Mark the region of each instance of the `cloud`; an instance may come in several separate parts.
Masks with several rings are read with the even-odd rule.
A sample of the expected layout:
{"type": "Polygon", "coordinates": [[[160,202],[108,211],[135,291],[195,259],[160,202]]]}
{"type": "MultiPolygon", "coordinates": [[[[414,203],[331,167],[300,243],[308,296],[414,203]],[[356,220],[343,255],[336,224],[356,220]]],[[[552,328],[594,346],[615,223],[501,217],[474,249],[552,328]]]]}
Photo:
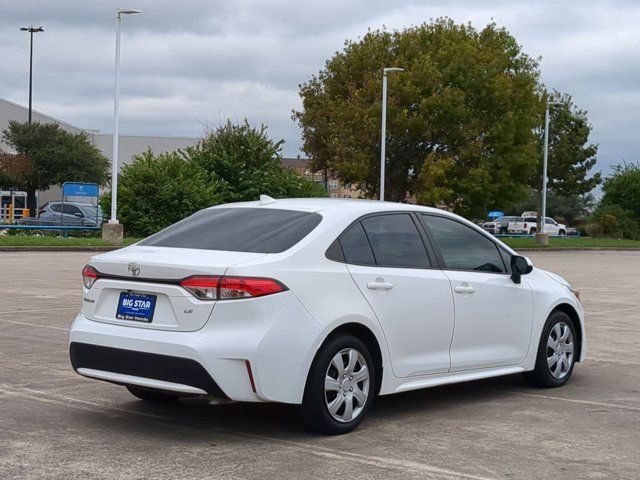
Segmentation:
{"type": "Polygon", "coordinates": [[[0,20],[0,57],[3,61],[3,74],[0,78],[0,96],[26,104],[28,73],[28,35],[17,29],[27,24],[44,25],[46,32],[35,35],[34,78],[34,108],[82,127],[111,131],[112,115],[115,10],[120,6],[141,9],[144,13],[123,18],[121,132],[133,134],[200,135],[204,125],[216,124],[227,118],[267,123],[273,136],[286,139],[285,154],[299,154],[300,131],[290,118],[291,110],[300,106],[296,87],[318,71],[334,52],[341,49],[345,40],[360,37],[370,28],[401,28],[444,16],[481,27],[492,21],[509,29],[532,57],[541,56],[542,77],[547,86],[572,94],[577,105],[587,110],[594,127],[593,140],[600,145],[598,168],[607,171],[611,163],[635,160],[635,129],[640,120],[640,36],[636,27],[640,21],[640,5],[633,1],[541,1],[515,2],[503,0],[475,1],[403,1],[326,0],[322,2],[235,0],[162,2],[147,0],[85,2],[81,0],[58,0],[54,2],[25,0],[4,3],[0,20]]]}

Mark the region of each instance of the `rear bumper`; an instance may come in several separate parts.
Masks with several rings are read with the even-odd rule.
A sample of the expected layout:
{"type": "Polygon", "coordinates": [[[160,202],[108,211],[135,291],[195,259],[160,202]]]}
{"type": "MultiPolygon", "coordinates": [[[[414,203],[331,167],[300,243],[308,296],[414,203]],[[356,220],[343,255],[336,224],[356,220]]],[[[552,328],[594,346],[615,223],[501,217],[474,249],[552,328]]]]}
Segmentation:
{"type": "Polygon", "coordinates": [[[71,363],[75,371],[82,375],[121,384],[131,384],[153,388],[170,390],[184,393],[207,394],[223,398],[227,397],[202,365],[195,360],[178,357],[122,349],[76,342],[71,342],[69,347],[71,363]],[[144,379],[153,380],[145,382],[144,379]]]}
{"type": "Polygon", "coordinates": [[[76,318],[70,330],[70,354],[73,367],[80,374],[114,383],[129,384],[189,393],[204,393],[237,401],[301,403],[308,371],[315,352],[313,348],[321,332],[320,326],[309,315],[294,295],[289,291],[266,297],[226,302],[218,302],[210,319],[200,330],[187,332],[159,330],[106,323],[89,320],[81,312],[76,318]],[[254,392],[246,362],[250,364],[255,386],[254,392]]]}

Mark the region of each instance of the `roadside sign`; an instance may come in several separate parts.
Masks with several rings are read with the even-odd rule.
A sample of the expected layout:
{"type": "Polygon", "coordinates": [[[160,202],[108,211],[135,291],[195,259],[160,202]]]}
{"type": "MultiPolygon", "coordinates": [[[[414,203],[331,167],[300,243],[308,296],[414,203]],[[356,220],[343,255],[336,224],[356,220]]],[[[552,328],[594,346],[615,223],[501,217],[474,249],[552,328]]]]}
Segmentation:
{"type": "Polygon", "coordinates": [[[63,185],[63,191],[62,193],[63,197],[71,196],[80,197],[98,197],[99,189],[98,185],[94,183],[66,182],[63,185]]]}

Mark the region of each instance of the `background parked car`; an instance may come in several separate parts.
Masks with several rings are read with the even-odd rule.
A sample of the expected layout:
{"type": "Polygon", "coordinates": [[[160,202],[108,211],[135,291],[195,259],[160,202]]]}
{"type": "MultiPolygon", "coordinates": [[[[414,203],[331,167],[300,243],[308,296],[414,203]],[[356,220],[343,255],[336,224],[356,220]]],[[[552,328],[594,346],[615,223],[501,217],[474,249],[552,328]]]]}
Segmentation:
{"type": "Polygon", "coordinates": [[[55,202],[48,202],[39,208],[38,218],[31,217],[23,219],[20,223],[27,224],[50,225],[73,225],[100,226],[103,220],[103,215],[100,207],[90,203],[72,202],[55,202]]]}

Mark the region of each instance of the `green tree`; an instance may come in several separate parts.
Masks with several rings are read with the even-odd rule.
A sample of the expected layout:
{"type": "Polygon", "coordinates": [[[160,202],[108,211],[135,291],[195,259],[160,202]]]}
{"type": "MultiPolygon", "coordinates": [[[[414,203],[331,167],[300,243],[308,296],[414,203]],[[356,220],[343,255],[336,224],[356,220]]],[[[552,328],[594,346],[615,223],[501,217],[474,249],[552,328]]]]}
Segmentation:
{"type": "MultiPolygon", "coordinates": [[[[218,182],[202,167],[186,159],[177,152],[163,153],[156,156],[150,149],[139,155],[134,155],[132,163],[123,165],[119,175],[118,196],[118,215],[125,228],[128,235],[147,236],[204,208],[221,203],[223,196],[224,184],[218,182]]],[[[102,210],[109,211],[111,202],[110,192],[101,197],[102,210]]]]}
{"type": "Polygon", "coordinates": [[[304,109],[292,113],[302,129],[305,152],[312,158],[314,169],[330,169],[345,182],[357,184],[370,197],[378,196],[382,66],[399,66],[406,70],[389,78],[387,136],[387,199],[403,202],[407,195],[415,195],[421,203],[447,205],[464,214],[482,217],[490,207],[526,198],[528,180],[537,162],[535,135],[541,104],[538,89],[539,74],[537,61],[524,54],[514,38],[506,30],[491,24],[478,31],[470,25],[459,25],[448,19],[438,20],[400,31],[374,30],[357,41],[347,41],[343,51],[336,53],[319,73],[299,87],[304,109]]]}
{"type": "Polygon", "coordinates": [[[91,143],[87,134],[83,132],[77,133],[70,133],[60,128],[57,124],[33,122],[32,124],[10,121],[8,128],[3,131],[2,137],[5,143],[15,149],[18,154],[27,157],[32,163],[32,167],[13,177],[14,187],[21,188],[27,192],[27,206],[34,212],[36,205],[36,192],[69,181],[91,182],[101,184],[105,183],[108,174],[109,160],[91,143]]]}
{"type": "MultiPolygon", "coordinates": [[[[590,176],[590,172],[595,165],[598,145],[589,143],[589,138],[592,128],[587,117],[587,112],[575,106],[570,95],[554,91],[547,97],[546,93],[542,93],[543,103],[543,109],[540,114],[540,125],[544,125],[544,101],[548,99],[559,104],[550,107],[549,149],[547,172],[548,176],[547,188],[560,196],[566,198],[577,195],[583,195],[589,192],[601,182],[601,174],[597,172],[590,176]]],[[[542,156],[541,152],[535,171],[530,180],[530,186],[537,191],[537,214],[541,218],[542,156]]],[[[541,127],[539,138],[540,152],[543,148],[544,131],[541,127]]],[[[538,218],[538,228],[542,219],[538,218]]]]}
{"type": "Polygon", "coordinates": [[[640,222],[640,163],[624,163],[612,167],[612,174],[605,179],[602,188],[603,192],[603,196],[601,201],[602,205],[618,205],[623,209],[632,212],[633,217],[640,222]]]}
{"type": "Polygon", "coordinates": [[[275,198],[296,197],[311,197],[326,196],[324,189],[315,182],[306,179],[283,166],[281,150],[284,140],[274,141],[268,136],[266,126],[253,127],[246,120],[240,124],[227,123],[207,133],[203,139],[195,146],[186,148],[183,154],[188,160],[198,165],[224,184],[224,202],[256,200],[260,194],[266,194],[275,198]]]}

